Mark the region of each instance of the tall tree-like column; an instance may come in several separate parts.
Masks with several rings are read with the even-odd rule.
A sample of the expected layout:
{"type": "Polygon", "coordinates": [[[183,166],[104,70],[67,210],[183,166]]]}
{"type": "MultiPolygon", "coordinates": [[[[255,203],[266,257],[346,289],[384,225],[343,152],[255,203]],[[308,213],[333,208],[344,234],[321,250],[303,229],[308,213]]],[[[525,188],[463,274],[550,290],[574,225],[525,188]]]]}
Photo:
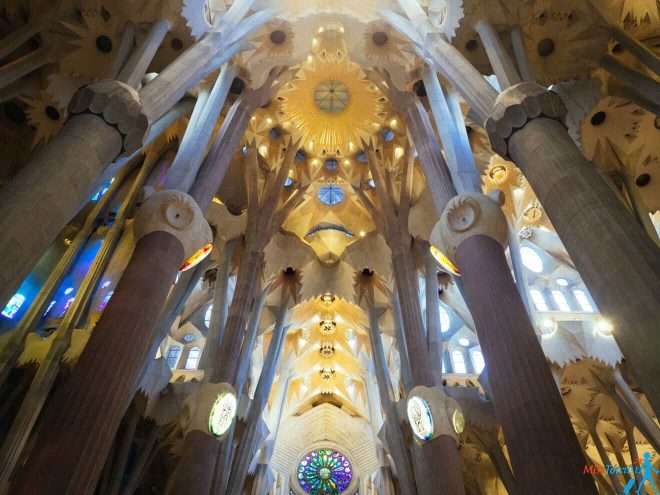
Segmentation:
{"type": "MultiPolygon", "coordinates": [[[[417,279],[417,270],[412,258],[411,247],[411,238],[408,228],[411,189],[414,171],[412,150],[408,146],[402,158],[403,171],[398,202],[393,196],[394,187],[392,175],[384,176],[381,163],[371,144],[363,143],[371,173],[375,182],[380,208],[379,210],[363,191],[358,190],[361,198],[386,240],[392,252],[392,263],[401,305],[403,324],[409,356],[414,356],[411,365],[413,386],[434,387],[437,383],[431,364],[425,337],[424,324],[422,318],[417,279]]],[[[443,433],[420,448],[423,461],[416,463],[416,478],[418,493],[422,495],[441,492],[453,495],[465,493],[456,439],[448,433],[443,433]],[[434,479],[432,473],[433,468],[443,473],[443,477],[434,479]]]]}
{"type": "Polygon", "coordinates": [[[132,398],[154,339],[155,322],[161,312],[178,267],[201,246],[211,241],[211,232],[199,208],[189,196],[174,190],[153,194],[142,206],[134,223],[137,242],[135,250],[113,295],[70,378],[54,397],[44,419],[48,427],[43,429],[30,456],[11,484],[10,492],[17,494],[92,494],[119,424],[132,398]],[[33,475],[35,469],[41,476],[33,475]]]}
{"type": "Polygon", "coordinates": [[[537,337],[513,280],[504,252],[508,229],[505,217],[498,204],[482,194],[471,193],[455,197],[448,205],[432,234],[432,242],[461,272],[468,306],[473,317],[486,363],[489,382],[492,389],[496,414],[502,426],[517,484],[521,492],[552,495],[560,493],[596,494],[592,479],[581,474],[585,460],[537,337]],[[549,470],[563,475],[551,477],[543,475],[549,470]]]}
{"type": "MultiPolygon", "coordinates": [[[[272,169],[267,171],[263,190],[260,195],[258,176],[261,159],[255,146],[251,146],[246,157],[246,182],[248,190],[247,227],[245,235],[245,252],[241,261],[234,295],[229,311],[223,339],[211,382],[216,383],[228,383],[236,387],[235,378],[237,373],[241,346],[254,294],[257,277],[262,265],[265,247],[271,237],[280,227],[288,214],[299,202],[303,196],[302,190],[298,189],[282,202],[281,198],[284,188],[284,182],[291,168],[298,146],[298,141],[289,139],[283,157],[272,169]]],[[[210,491],[215,463],[219,450],[220,442],[208,433],[193,429],[185,437],[182,456],[177,469],[172,493],[180,495],[194,493],[205,494],[210,491]]],[[[198,413],[208,415],[209,411],[201,411],[198,413]]],[[[231,434],[224,441],[231,441],[231,434]]]]}
{"type": "Polygon", "coordinates": [[[594,165],[587,160],[571,139],[562,123],[566,110],[558,96],[535,84],[525,83],[513,87],[500,95],[491,117],[486,124],[493,149],[503,156],[510,157],[520,168],[531,185],[557,231],[571,258],[603,315],[611,320],[614,326],[613,336],[633,370],[653,409],[660,412],[660,383],[656,378],[660,373],[660,342],[657,323],[660,312],[660,253],[655,245],[603,180],[594,165]]]}
{"type": "Polygon", "coordinates": [[[278,363],[288,328],[285,324],[290,297],[296,302],[299,289],[299,278],[295,271],[291,273],[285,272],[278,276],[279,280],[275,282],[281,291],[280,302],[276,310],[276,319],[266,357],[264,361],[252,402],[247,415],[244,420],[246,425],[240,439],[227,485],[227,494],[240,493],[246,478],[249,466],[263,439],[259,435],[263,421],[262,416],[268,401],[278,363]]]}
{"type": "Polygon", "coordinates": [[[409,20],[394,13],[384,14],[394,27],[412,41],[416,51],[444,76],[469,104],[477,117],[483,119],[494,151],[513,160],[529,181],[602,313],[614,322],[614,337],[634,371],[637,379],[655,411],[660,411],[660,383],[654,378],[660,375],[660,341],[657,337],[657,316],[660,312],[660,256],[652,241],[632,219],[630,214],[574,143],[562,123],[566,110],[559,97],[540,86],[526,82],[511,87],[498,96],[477,70],[432,26],[425,12],[412,0],[398,0],[409,20]]]}

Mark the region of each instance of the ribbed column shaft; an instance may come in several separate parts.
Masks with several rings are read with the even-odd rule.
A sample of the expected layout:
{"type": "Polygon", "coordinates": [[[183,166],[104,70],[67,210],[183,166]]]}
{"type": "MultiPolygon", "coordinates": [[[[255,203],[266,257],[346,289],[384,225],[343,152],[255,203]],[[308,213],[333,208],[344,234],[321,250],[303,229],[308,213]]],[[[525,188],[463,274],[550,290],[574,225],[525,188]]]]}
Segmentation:
{"type": "Polygon", "coordinates": [[[502,247],[495,239],[482,235],[476,235],[463,240],[456,252],[456,261],[461,272],[469,308],[472,314],[487,365],[489,381],[493,391],[495,412],[502,426],[518,487],[521,492],[540,495],[575,494],[596,494],[592,479],[582,474],[585,460],[537,337],[531,324],[512,277],[502,247]],[[546,476],[548,472],[557,473],[557,476],[546,476]]]}
{"type": "Polygon", "coordinates": [[[154,338],[155,325],[183,256],[183,246],[173,235],[162,232],[153,232],[140,239],[119,283],[95,330],[69,379],[54,397],[44,419],[48,427],[43,429],[25,466],[16,476],[11,486],[11,494],[58,494],[82,495],[93,493],[119,424],[131,400],[154,338]]]}

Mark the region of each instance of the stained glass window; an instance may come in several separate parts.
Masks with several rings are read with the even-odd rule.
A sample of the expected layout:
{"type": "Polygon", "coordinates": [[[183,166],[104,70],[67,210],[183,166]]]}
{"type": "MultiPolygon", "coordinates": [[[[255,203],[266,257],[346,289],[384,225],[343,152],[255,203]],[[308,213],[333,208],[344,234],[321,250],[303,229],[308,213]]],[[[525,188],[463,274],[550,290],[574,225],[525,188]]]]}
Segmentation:
{"type": "Polygon", "coordinates": [[[181,353],[181,347],[177,346],[171,346],[168,351],[167,360],[170,369],[174,369],[176,366],[181,353]]]}
{"type": "Polygon", "coordinates": [[[332,185],[326,185],[320,188],[318,194],[319,199],[325,204],[330,206],[335,205],[339,203],[343,200],[344,196],[344,192],[339,186],[330,184],[332,185]]]}
{"type": "Polygon", "coordinates": [[[18,312],[25,301],[25,296],[19,293],[15,293],[2,311],[2,315],[12,320],[18,312]]]}
{"type": "Polygon", "coordinates": [[[323,449],[310,452],[300,461],[298,468],[298,481],[300,486],[308,493],[312,495],[319,495],[323,494],[334,495],[344,493],[350,484],[352,479],[353,471],[351,464],[344,455],[337,451],[329,449],[323,449]]]}

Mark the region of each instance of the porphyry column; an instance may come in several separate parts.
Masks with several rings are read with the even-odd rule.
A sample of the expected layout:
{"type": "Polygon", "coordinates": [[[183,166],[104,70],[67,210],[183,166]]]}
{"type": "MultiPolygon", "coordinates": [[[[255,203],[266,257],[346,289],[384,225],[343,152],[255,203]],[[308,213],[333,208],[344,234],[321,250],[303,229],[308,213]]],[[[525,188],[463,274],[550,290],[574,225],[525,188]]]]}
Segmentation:
{"type": "Polygon", "coordinates": [[[581,473],[585,460],[537,337],[512,277],[504,252],[507,238],[507,223],[499,205],[483,194],[470,193],[455,197],[448,204],[431,236],[432,242],[450,262],[456,264],[462,276],[467,303],[473,318],[487,365],[488,378],[493,392],[495,413],[502,425],[516,481],[521,492],[543,495],[570,494],[596,494],[593,481],[581,473]],[[558,473],[557,476],[547,476],[548,472],[558,473]]]}
{"type": "Polygon", "coordinates": [[[140,208],[134,224],[137,242],[134,252],[114,293],[95,329],[70,378],[54,396],[44,418],[47,428],[43,428],[32,453],[11,484],[10,492],[14,494],[70,494],[83,495],[93,493],[119,424],[135,392],[142,370],[152,348],[157,321],[177,271],[184,261],[203,245],[211,241],[211,231],[199,208],[188,195],[175,191],[165,191],[152,195],[140,208]],[[33,476],[36,469],[40,476],[33,476]]]}
{"type": "Polygon", "coordinates": [[[535,84],[523,83],[506,90],[498,98],[492,116],[485,122],[493,150],[515,162],[525,175],[547,213],[576,267],[603,315],[612,321],[614,328],[613,336],[633,370],[653,409],[660,413],[660,359],[660,339],[658,335],[658,316],[660,312],[660,251],[602,179],[596,167],[587,160],[571,139],[562,123],[566,110],[558,96],[535,84]]]}

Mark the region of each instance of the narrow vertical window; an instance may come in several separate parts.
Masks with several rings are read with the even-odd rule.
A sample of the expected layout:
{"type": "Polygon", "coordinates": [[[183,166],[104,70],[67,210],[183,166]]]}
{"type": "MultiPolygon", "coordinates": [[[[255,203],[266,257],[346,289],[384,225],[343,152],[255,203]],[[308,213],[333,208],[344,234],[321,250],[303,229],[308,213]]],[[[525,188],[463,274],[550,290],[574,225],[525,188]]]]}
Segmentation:
{"type": "Polygon", "coordinates": [[[185,367],[186,370],[190,370],[197,369],[198,363],[200,358],[201,350],[199,347],[194,347],[190,349],[186,362],[185,367]]]}
{"type": "Polygon", "coordinates": [[[472,352],[472,360],[474,368],[476,373],[481,373],[485,367],[485,363],[483,355],[481,351],[477,350],[472,352]]]}
{"type": "Polygon", "coordinates": [[[578,303],[583,311],[588,312],[593,312],[595,311],[584,290],[576,289],[573,292],[573,293],[578,303]]]}
{"type": "Polygon", "coordinates": [[[452,363],[454,368],[454,372],[458,374],[463,374],[467,373],[467,370],[463,353],[457,350],[452,352],[452,363]]]}
{"type": "Polygon", "coordinates": [[[568,303],[565,296],[561,291],[557,290],[553,290],[552,295],[555,302],[560,311],[566,312],[571,311],[570,305],[568,303]]]}
{"type": "Polygon", "coordinates": [[[537,311],[549,311],[549,308],[542,294],[539,290],[533,289],[529,291],[537,311]]]}
{"type": "Polygon", "coordinates": [[[170,369],[175,369],[179,359],[181,352],[181,347],[174,345],[169,348],[167,358],[167,362],[170,369]]]}

